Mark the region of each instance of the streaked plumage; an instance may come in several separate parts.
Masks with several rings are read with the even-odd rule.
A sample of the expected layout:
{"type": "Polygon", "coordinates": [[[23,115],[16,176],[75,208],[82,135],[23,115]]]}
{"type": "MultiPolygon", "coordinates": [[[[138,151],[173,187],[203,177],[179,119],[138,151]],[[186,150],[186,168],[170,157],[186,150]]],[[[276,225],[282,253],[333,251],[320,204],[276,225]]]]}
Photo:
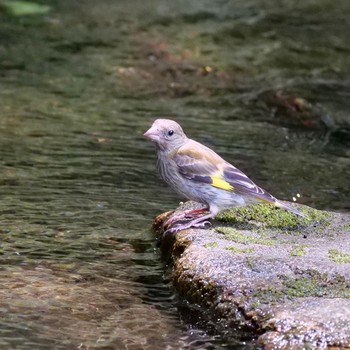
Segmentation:
{"type": "Polygon", "coordinates": [[[211,149],[187,137],[179,124],[174,121],[166,119],[157,119],[144,135],[157,145],[157,168],[162,178],[177,192],[189,199],[205,204],[208,208],[209,214],[198,217],[185,225],[179,225],[179,229],[191,227],[196,225],[216,216],[221,209],[237,206],[242,206],[260,202],[268,202],[290,211],[299,216],[304,216],[302,213],[278,200],[270,194],[259,187],[242,172],[222,158],[211,149]]]}

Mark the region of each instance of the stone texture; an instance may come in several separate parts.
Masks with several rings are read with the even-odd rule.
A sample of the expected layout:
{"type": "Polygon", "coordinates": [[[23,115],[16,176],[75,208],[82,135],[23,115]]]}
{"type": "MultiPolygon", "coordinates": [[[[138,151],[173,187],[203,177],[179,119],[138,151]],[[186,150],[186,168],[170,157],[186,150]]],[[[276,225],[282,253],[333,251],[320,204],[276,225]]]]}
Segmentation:
{"type": "MultiPolygon", "coordinates": [[[[268,206],[258,206],[227,211],[219,216],[220,221],[216,221],[211,229],[191,229],[173,234],[162,231],[162,222],[172,213],[167,213],[157,218],[154,228],[158,231],[162,250],[171,262],[171,278],[178,292],[191,303],[196,303],[209,312],[219,332],[233,330],[239,334],[250,334],[250,339],[255,339],[259,345],[267,349],[320,349],[328,347],[350,347],[350,216],[345,214],[322,212],[301,205],[297,207],[309,216],[305,219],[298,218],[288,212],[268,206]]],[[[178,211],[198,206],[192,201],[178,207],[178,211]]]]}

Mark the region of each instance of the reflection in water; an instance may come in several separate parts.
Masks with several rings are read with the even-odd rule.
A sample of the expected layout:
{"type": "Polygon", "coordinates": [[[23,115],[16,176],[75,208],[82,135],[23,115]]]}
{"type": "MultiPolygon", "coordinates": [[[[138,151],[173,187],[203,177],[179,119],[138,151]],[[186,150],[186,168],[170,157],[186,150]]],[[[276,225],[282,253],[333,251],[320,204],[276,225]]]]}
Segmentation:
{"type": "Polygon", "coordinates": [[[349,82],[340,79],[348,73],[349,30],[347,5],[328,8],[328,1],[307,1],[299,5],[271,3],[267,6],[258,1],[213,2],[177,1],[167,3],[151,0],[141,2],[105,1],[56,1],[51,3],[51,13],[35,17],[13,17],[1,11],[0,46],[0,159],[0,236],[0,347],[23,349],[73,348],[134,349],[199,349],[248,348],[232,334],[225,339],[211,335],[210,326],[202,327],[200,313],[193,317],[191,307],[178,301],[163,278],[164,269],[149,228],[155,214],[175,207],[179,199],[157,179],[154,162],[154,150],[141,136],[155,117],[163,115],[177,119],[190,135],[211,147],[281,199],[290,199],[300,192],[302,202],[322,209],[349,210],[349,123],[346,112],[349,106],[349,82]]]}

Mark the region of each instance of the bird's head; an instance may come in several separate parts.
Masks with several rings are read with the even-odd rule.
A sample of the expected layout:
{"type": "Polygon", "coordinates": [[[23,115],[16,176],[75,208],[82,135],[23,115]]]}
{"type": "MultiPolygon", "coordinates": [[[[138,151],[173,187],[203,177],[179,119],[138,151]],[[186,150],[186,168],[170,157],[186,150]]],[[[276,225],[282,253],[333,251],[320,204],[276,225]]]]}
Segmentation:
{"type": "Polygon", "coordinates": [[[164,119],[156,119],[149,130],[144,133],[145,137],[155,143],[158,148],[163,151],[171,151],[180,147],[186,143],[188,139],[184,132],[179,124],[172,120],[164,119]]]}

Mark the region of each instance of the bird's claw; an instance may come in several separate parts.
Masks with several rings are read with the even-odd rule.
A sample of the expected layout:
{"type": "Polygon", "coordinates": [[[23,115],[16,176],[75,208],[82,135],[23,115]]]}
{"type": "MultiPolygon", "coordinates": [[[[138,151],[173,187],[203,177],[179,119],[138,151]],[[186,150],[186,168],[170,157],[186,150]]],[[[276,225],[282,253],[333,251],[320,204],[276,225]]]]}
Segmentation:
{"type": "Polygon", "coordinates": [[[173,234],[178,232],[182,230],[185,230],[191,228],[203,228],[207,225],[209,225],[210,228],[212,225],[212,223],[210,221],[206,220],[205,221],[194,224],[191,224],[191,222],[186,224],[177,224],[173,226],[166,229],[165,232],[166,234],[169,233],[173,234]]]}
{"type": "Polygon", "coordinates": [[[163,232],[166,234],[174,234],[182,230],[180,229],[182,228],[180,228],[176,226],[168,228],[163,232]]]}
{"type": "Polygon", "coordinates": [[[212,227],[212,223],[210,221],[206,220],[207,221],[204,221],[196,225],[193,226],[196,227],[205,227],[207,225],[210,227],[212,227]]]}
{"type": "Polygon", "coordinates": [[[177,222],[182,221],[188,221],[192,220],[197,217],[199,217],[208,209],[204,208],[200,208],[202,209],[188,210],[186,211],[176,215],[172,215],[170,218],[165,221],[163,225],[163,229],[166,231],[171,228],[174,224],[177,225],[177,222]]]}

